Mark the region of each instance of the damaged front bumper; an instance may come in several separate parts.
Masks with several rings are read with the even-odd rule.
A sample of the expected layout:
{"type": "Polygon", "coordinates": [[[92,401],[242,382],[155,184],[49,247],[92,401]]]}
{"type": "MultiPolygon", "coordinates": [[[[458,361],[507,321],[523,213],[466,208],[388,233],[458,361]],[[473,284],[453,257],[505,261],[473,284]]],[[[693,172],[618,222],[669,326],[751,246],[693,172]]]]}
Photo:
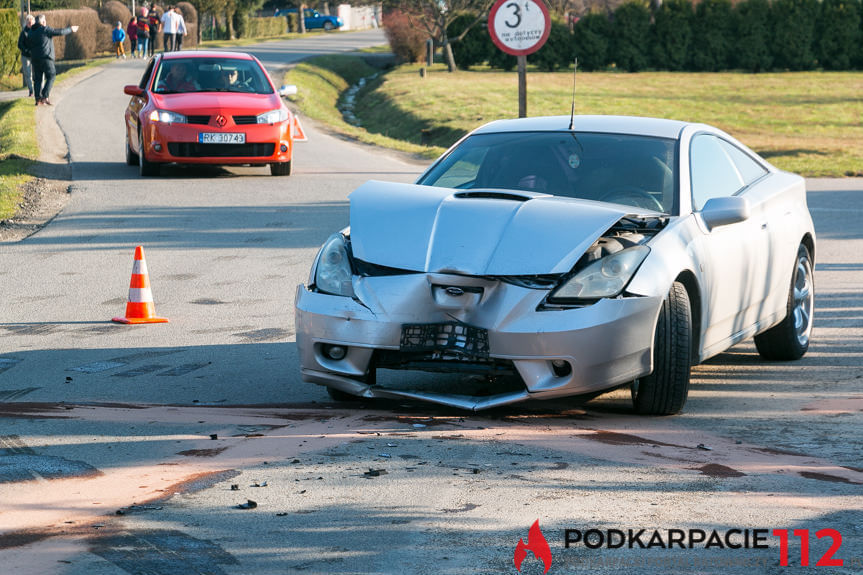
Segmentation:
{"type": "Polygon", "coordinates": [[[320,293],[300,284],[296,294],[296,330],[303,380],[367,398],[410,398],[471,410],[480,410],[531,399],[544,399],[601,392],[650,373],[655,322],[663,300],[659,297],[622,297],[600,300],[588,306],[567,308],[543,308],[543,301],[548,291],[519,286],[497,279],[433,273],[415,273],[400,276],[354,277],[355,299],[320,293]],[[377,367],[434,371],[496,372],[509,369],[520,376],[525,388],[477,396],[394,389],[373,384],[368,377],[377,367]],[[409,337],[411,327],[432,325],[420,345],[409,337]],[[435,326],[467,326],[455,335],[434,334],[435,326]],[[468,341],[478,337],[484,342],[468,341]]]}

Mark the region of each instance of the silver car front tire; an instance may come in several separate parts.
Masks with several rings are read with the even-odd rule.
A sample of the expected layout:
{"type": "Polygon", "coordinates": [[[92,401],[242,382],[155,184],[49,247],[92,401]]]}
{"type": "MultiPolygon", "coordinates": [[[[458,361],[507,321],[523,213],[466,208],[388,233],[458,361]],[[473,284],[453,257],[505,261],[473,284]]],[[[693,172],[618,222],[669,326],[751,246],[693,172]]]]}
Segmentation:
{"type": "Polygon", "coordinates": [[[653,372],[649,375],[634,382],[632,386],[632,398],[635,411],[640,414],[651,415],[671,415],[681,411],[687,399],[690,379],[692,330],[691,310],[688,294],[682,283],[674,282],[661,308],[654,337],[653,372]]]}

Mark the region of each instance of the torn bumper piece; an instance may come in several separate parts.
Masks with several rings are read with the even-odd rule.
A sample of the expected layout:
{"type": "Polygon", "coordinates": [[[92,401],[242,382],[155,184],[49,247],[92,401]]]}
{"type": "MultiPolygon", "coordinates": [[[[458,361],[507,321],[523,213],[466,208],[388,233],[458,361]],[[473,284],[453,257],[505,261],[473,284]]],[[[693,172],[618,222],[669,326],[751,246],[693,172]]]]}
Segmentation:
{"type": "Polygon", "coordinates": [[[662,297],[626,297],[602,300],[585,307],[548,310],[539,309],[547,291],[522,287],[494,279],[426,273],[399,276],[354,278],[355,299],[318,293],[300,284],[296,294],[296,327],[302,379],[362,397],[420,400],[470,410],[481,410],[532,399],[547,399],[600,392],[651,373],[654,328],[662,297]],[[519,376],[525,389],[473,396],[389,388],[362,380],[376,368],[473,373],[494,372],[505,366],[519,376]],[[406,345],[405,334],[424,324],[440,326],[446,337],[431,337],[431,347],[423,352],[414,345],[406,345]],[[441,286],[468,287],[476,297],[445,298],[441,286]],[[452,336],[446,328],[454,323],[469,328],[458,332],[465,352],[452,351],[452,336]],[[487,336],[487,347],[472,340],[487,336]]]}

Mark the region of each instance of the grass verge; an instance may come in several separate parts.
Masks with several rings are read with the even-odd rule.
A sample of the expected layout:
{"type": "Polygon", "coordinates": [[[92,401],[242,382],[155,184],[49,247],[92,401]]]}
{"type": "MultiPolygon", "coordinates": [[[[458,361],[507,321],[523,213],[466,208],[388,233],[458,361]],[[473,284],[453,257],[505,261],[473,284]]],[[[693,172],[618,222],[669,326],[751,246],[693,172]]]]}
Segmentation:
{"type": "MultiPolygon", "coordinates": [[[[680,73],[654,72],[634,74],[603,72],[577,75],[576,114],[613,114],[663,117],[712,124],[732,134],[780,168],[807,176],[863,176],[863,77],[861,72],[813,72],[762,74],[728,73],[680,73]]],[[[349,134],[360,139],[386,145],[387,140],[399,141],[398,149],[436,155],[473,128],[492,120],[517,116],[517,73],[484,69],[448,74],[442,65],[432,66],[422,78],[419,65],[403,65],[388,72],[359,93],[354,111],[364,128],[351,127],[349,134]]],[[[528,115],[568,115],[571,106],[572,72],[550,73],[528,72],[528,115]]],[[[319,99],[317,82],[306,84],[306,78],[337,76],[345,87],[356,80],[347,79],[340,70],[347,67],[351,75],[363,74],[339,59],[354,58],[335,56],[307,61],[303,73],[290,81],[299,85],[306,101],[319,99]]],[[[316,101],[314,113],[304,112],[341,130],[344,122],[332,103],[338,100],[331,93],[322,101],[316,101]]]]}
{"type": "Polygon", "coordinates": [[[35,107],[29,98],[22,98],[14,101],[0,102],[0,220],[12,217],[22,196],[21,186],[30,179],[29,172],[30,167],[38,157],[38,148],[35,131],[35,107]]]}
{"type": "MultiPolygon", "coordinates": [[[[40,155],[35,129],[36,109],[31,98],[24,97],[16,100],[0,102],[0,220],[8,219],[14,216],[22,197],[22,186],[31,179],[30,168],[40,155]]],[[[102,65],[113,58],[99,58],[86,61],[64,61],[57,68],[61,70],[56,81],[60,82],[85,70],[102,65]]],[[[16,82],[21,80],[18,74],[16,82]]],[[[19,89],[16,84],[13,89],[19,89]]]]}
{"type": "MultiPolygon", "coordinates": [[[[302,62],[288,72],[285,77],[285,83],[298,85],[298,94],[290,98],[299,108],[302,114],[321,122],[338,132],[363,142],[426,157],[435,157],[439,152],[426,146],[390,135],[388,129],[369,129],[347,123],[338,107],[344,104],[344,93],[363,78],[369,78],[381,71],[371,66],[362,57],[353,55],[333,55],[316,57],[302,62]]],[[[409,119],[410,113],[401,112],[392,120],[399,124],[409,119]]],[[[379,82],[372,80],[357,101],[365,99],[364,93],[372,91],[379,82]]]]}

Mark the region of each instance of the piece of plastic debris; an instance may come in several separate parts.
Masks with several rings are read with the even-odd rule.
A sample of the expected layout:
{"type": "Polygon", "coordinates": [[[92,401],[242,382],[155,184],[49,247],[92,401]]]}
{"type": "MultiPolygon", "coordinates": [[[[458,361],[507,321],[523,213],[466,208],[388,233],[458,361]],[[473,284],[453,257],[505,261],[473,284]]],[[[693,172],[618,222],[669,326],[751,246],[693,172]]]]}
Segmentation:
{"type": "Polygon", "coordinates": [[[391,454],[385,453],[381,453],[380,452],[379,457],[387,458],[391,458],[392,457],[391,454]]]}
{"type": "Polygon", "coordinates": [[[268,485],[269,484],[265,481],[261,483],[256,482],[251,485],[251,487],[267,487],[268,485]]]}
{"type": "Polygon", "coordinates": [[[230,490],[234,491],[238,491],[239,489],[239,485],[237,484],[231,484],[230,489],[230,490]]]}
{"type": "Polygon", "coordinates": [[[712,448],[703,444],[698,444],[697,447],[699,449],[707,451],[712,451],[712,448]]]}
{"type": "Polygon", "coordinates": [[[387,471],[384,469],[377,469],[369,468],[368,472],[364,472],[364,476],[369,477],[376,477],[387,474],[387,471]]]}
{"type": "Polygon", "coordinates": [[[424,424],[419,423],[415,423],[411,425],[415,428],[423,428],[428,427],[424,424]]]}
{"type": "Polygon", "coordinates": [[[285,512],[280,512],[282,513],[277,513],[276,516],[281,517],[286,516],[289,514],[285,512]]]}
{"type": "Polygon", "coordinates": [[[395,447],[398,445],[394,443],[387,443],[386,446],[389,447],[395,447]]]}
{"type": "Polygon", "coordinates": [[[246,503],[238,504],[235,508],[242,509],[255,509],[258,505],[256,501],[251,500],[247,500],[247,502],[246,503]]]}

